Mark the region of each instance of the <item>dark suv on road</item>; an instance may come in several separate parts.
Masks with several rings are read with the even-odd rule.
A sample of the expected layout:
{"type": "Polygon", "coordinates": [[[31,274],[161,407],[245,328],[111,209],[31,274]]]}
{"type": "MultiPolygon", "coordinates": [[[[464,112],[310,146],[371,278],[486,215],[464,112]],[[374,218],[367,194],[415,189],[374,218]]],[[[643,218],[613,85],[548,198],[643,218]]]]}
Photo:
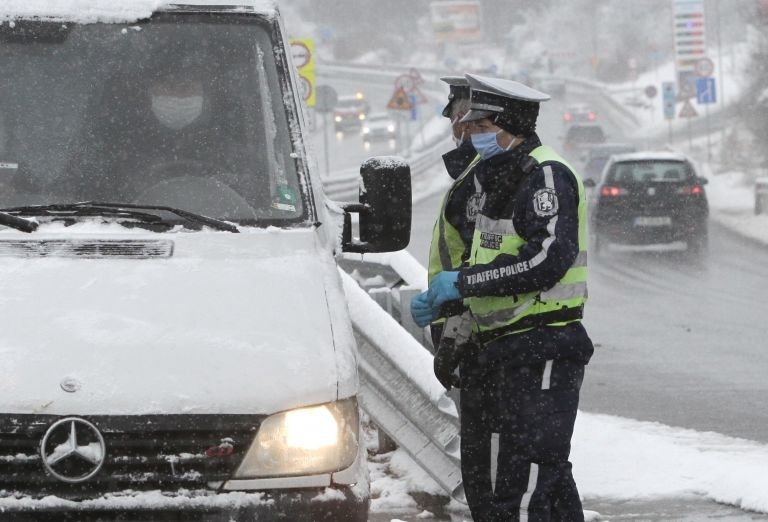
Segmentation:
{"type": "Polygon", "coordinates": [[[599,124],[588,123],[570,125],[562,138],[563,142],[563,152],[567,159],[572,161],[579,160],[587,147],[605,142],[607,137],[602,128],[599,124]]]}
{"type": "Polygon", "coordinates": [[[684,242],[688,252],[699,253],[706,249],[708,234],[708,204],[704,186],[708,180],[698,176],[691,161],[685,155],[668,152],[641,152],[612,156],[604,169],[599,183],[591,198],[591,227],[593,250],[599,252],[605,243],[615,243],[627,245],[645,245],[684,242]]]}

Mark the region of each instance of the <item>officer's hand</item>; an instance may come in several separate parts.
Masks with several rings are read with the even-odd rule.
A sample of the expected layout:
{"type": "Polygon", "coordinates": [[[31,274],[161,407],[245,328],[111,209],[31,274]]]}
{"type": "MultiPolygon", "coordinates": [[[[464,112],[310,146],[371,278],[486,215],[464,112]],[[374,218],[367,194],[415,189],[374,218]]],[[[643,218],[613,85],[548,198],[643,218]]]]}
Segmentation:
{"type": "Polygon", "coordinates": [[[440,383],[449,391],[453,387],[460,388],[461,384],[460,379],[454,372],[459,364],[459,358],[454,347],[445,346],[441,342],[441,345],[434,357],[433,366],[434,373],[440,383]]]}
{"type": "Polygon", "coordinates": [[[437,274],[430,283],[428,291],[428,298],[430,305],[434,308],[438,308],[444,303],[448,301],[456,300],[461,298],[457,285],[459,272],[455,271],[444,271],[437,274]]]}
{"type": "Polygon", "coordinates": [[[411,299],[411,314],[414,321],[418,326],[423,327],[427,326],[430,323],[436,318],[436,313],[433,308],[429,305],[427,292],[423,292],[411,299]]]}

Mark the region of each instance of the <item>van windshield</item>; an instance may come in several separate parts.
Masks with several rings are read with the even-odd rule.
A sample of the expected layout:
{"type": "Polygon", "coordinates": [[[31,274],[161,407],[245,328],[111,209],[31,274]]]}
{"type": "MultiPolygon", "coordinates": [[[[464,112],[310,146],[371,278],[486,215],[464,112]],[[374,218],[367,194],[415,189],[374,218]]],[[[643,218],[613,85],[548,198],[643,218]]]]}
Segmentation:
{"type": "Polygon", "coordinates": [[[20,20],[0,25],[0,182],[0,208],[93,201],[167,206],[243,224],[284,224],[305,220],[306,199],[302,192],[292,138],[268,26],[259,24],[256,17],[175,13],[160,15],[138,24],[68,24],[20,20]]]}

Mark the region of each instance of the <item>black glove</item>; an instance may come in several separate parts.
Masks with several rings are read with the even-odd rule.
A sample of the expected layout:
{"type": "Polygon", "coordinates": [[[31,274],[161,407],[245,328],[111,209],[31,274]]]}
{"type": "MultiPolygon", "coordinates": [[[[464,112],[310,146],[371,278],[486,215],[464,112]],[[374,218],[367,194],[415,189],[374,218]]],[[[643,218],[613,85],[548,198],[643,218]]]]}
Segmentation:
{"type": "Polygon", "coordinates": [[[460,377],[454,373],[460,362],[460,357],[461,351],[458,350],[454,342],[443,339],[441,342],[437,352],[434,357],[433,366],[434,373],[440,383],[449,391],[453,387],[460,388],[461,384],[460,377]]]}

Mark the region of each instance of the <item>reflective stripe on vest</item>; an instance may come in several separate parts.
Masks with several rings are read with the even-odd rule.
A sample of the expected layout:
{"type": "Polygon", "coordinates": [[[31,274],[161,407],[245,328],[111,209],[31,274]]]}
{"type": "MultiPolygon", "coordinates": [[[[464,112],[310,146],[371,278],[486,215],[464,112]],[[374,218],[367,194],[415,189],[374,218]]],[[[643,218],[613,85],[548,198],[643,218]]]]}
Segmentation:
{"type": "Polygon", "coordinates": [[[446,218],[446,207],[454,193],[462,184],[480,159],[480,155],[476,155],[475,157],[456,180],[442,201],[439,216],[433,228],[433,235],[430,247],[428,270],[428,281],[432,280],[438,272],[455,270],[461,266],[465,245],[458,230],[446,218]]]}
{"type": "MultiPolygon", "coordinates": [[[[492,338],[495,329],[502,335],[528,329],[536,324],[536,316],[541,316],[543,324],[564,324],[578,319],[587,297],[587,235],[586,200],[582,181],[573,168],[550,147],[540,145],[529,154],[541,165],[547,188],[554,188],[553,172],[549,162],[563,163],[573,174],[578,186],[578,236],[579,252],[574,262],[564,275],[552,288],[513,296],[493,297],[472,297],[465,299],[475,318],[475,330],[480,333],[482,338],[492,338]],[[546,320],[557,316],[570,318],[562,322],[550,322],[546,320]],[[521,328],[514,329],[519,321],[521,328]],[[553,314],[560,311],[572,313],[553,314]]],[[[512,219],[493,220],[481,214],[477,220],[470,259],[470,266],[488,264],[501,254],[517,255],[526,241],[516,232],[512,219]],[[480,241],[484,234],[499,238],[498,249],[483,247],[480,241]]],[[[558,218],[555,214],[547,225],[550,235],[542,244],[542,251],[530,260],[476,274],[479,281],[490,280],[514,274],[535,267],[546,259],[558,218]]]]}

